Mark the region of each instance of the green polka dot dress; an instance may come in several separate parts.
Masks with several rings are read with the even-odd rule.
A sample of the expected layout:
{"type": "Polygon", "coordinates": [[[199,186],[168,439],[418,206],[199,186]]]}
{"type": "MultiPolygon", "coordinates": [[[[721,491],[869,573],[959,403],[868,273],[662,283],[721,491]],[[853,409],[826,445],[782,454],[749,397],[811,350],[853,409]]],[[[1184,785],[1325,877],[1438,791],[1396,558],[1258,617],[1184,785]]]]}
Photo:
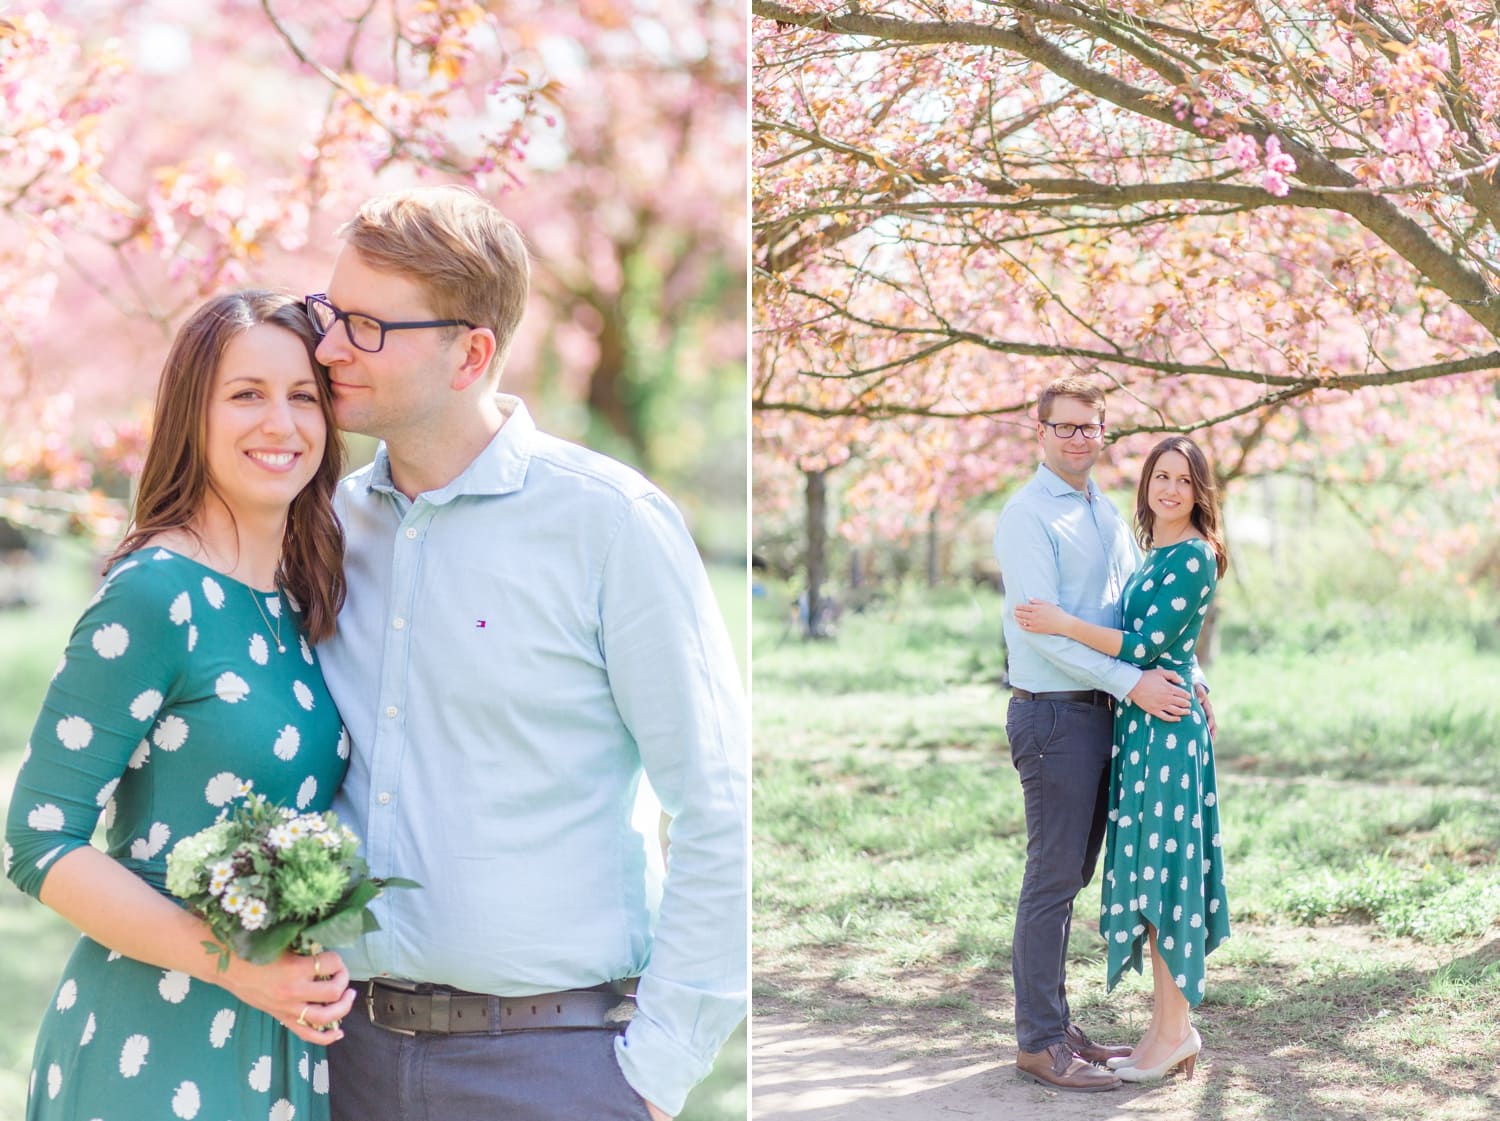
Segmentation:
{"type": "MultiPolygon", "coordinates": [[[[26,750],[10,808],[3,856],[6,875],[35,897],[55,860],[87,843],[102,817],[110,855],[165,895],[165,858],[175,842],[211,824],[247,783],[274,802],[310,811],[326,810],[347,766],[348,744],[313,651],[301,636],[296,607],[284,596],[260,592],[171,551],[147,548],[124,559],[114,568],[78,623],[56,672],[26,750]]],[[[84,936],[77,944],[38,1033],[30,1085],[27,1121],[327,1121],[328,1070],[323,1048],[303,1043],[275,1021],[217,986],[123,957],[84,936]]]]}
{"type": "MultiPolygon", "coordinates": [[[[1148,953],[1146,923],[1157,928],[1159,948],[1177,986],[1195,1007],[1205,994],[1204,957],[1229,935],[1212,744],[1201,708],[1195,696],[1190,714],[1177,723],[1157,720],[1127,700],[1116,708],[1100,929],[1108,944],[1108,986],[1112,989],[1129,966],[1139,972],[1148,953]]],[[[1120,657],[1144,668],[1168,667],[1189,680],[1194,649],[1217,583],[1216,557],[1207,542],[1194,538],[1152,551],[1128,584],[1123,597],[1124,637],[1120,657]]]]}

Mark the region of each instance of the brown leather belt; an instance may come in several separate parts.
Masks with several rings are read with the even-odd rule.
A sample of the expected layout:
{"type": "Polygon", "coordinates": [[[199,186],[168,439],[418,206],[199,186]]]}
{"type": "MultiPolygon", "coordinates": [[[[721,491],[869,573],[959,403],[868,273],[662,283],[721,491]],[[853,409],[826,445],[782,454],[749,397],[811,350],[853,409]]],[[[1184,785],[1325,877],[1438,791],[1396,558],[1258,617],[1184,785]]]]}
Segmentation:
{"type": "Polygon", "coordinates": [[[1112,708],[1116,699],[1107,692],[1096,690],[1033,692],[1012,686],[1011,692],[1013,697],[1027,701],[1048,701],[1086,703],[1112,708]]]}
{"type": "Polygon", "coordinates": [[[545,993],[521,997],[505,997],[464,991],[441,985],[382,978],[367,982],[355,981],[350,985],[359,993],[371,1022],[386,1030],[409,1035],[421,1033],[451,1034],[468,1033],[493,1034],[510,1031],[549,1029],[624,1030],[636,1009],[632,990],[635,979],[584,989],[545,993]]]}

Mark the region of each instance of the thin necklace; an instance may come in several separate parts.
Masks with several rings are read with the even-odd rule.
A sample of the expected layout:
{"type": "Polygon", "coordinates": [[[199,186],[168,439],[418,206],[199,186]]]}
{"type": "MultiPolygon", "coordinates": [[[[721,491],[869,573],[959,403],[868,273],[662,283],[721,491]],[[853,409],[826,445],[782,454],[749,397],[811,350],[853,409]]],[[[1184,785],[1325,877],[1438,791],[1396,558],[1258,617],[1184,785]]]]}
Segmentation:
{"type": "MultiPolygon", "coordinates": [[[[276,625],[273,629],[269,618],[261,601],[261,594],[251,587],[249,590],[268,631],[276,643],[277,653],[285,653],[286,648],[281,639],[280,633],[283,616],[279,609],[276,618],[276,625]]],[[[281,596],[279,582],[276,589],[278,609],[281,605],[281,596]]]]}

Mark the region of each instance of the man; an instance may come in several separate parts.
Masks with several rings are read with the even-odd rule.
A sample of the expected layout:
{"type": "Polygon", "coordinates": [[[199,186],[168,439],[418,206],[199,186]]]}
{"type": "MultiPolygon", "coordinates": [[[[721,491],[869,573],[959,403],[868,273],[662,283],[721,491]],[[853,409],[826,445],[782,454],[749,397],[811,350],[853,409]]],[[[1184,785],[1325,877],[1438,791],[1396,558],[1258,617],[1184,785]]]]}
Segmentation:
{"type": "Polygon", "coordinates": [[[1106,626],[1120,626],[1119,606],[1125,583],[1138,565],[1138,555],[1127,524],[1089,477],[1103,447],[1104,394],[1088,380],[1068,376],[1051,382],[1039,396],[1037,434],[1043,461],[1032,480],[1002,509],[994,540],[1005,589],[1004,629],[1012,694],[1007,715],[1007,737],[1022,786],[1027,824],[1027,862],[1018,904],[1012,952],[1019,1073],[1063,1091],[1103,1091],[1119,1086],[1119,1077],[1094,1065],[1114,1056],[1129,1056],[1130,1048],[1098,1045],[1070,1020],[1065,988],[1066,956],[1075,895],[1091,880],[1106,827],[1113,702],[1126,697],[1161,720],[1176,721],[1190,710],[1180,675],[1163,669],[1142,670],[1061,637],[1026,633],[1015,622],[1014,607],[1033,599],[1057,603],[1075,616],[1106,626]]]}
{"type": "Polygon", "coordinates": [[[343,482],[336,502],[347,537],[348,601],[321,659],[353,752],[335,810],[361,835],[374,874],[413,877],[422,889],[390,893],[375,905],[382,928],[344,953],[359,998],[331,1055],[333,1117],[344,1120],[666,1118],[676,1113],[744,1012],[747,950],[745,716],[734,658],[696,550],[672,504],[630,468],[539,432],[522,402],[495,391],[526,297],[530,267],[519,231],[480,196],[460,188],[421,188],[368,201],[346,227],[327,293],[308,297],[341,428],[381,438],[374,463],[343,482]],[[668,872],[654,929],[643,840],[628,822],[643,767],[672,820],[668,872]]]}

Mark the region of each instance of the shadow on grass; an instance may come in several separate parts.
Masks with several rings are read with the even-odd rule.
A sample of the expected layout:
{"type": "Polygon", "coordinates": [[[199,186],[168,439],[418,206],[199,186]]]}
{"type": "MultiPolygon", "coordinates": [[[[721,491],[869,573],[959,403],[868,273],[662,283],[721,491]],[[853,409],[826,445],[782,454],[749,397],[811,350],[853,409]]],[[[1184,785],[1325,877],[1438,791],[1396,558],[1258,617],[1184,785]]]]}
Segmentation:
{"type": "MultiPolygon", "coordinates": [[[[1298,931],[1244,929],[1236,938],[1271,942],[1273,951],[1221,970],[1196,1018],[1205,1040],[1204,1060],[1194,1081],[1125,1088],[1102,1097],[1117,1106],[1144,1094],[1161,1094],[1164,1116],[1180,1105],[1202,1121],[1241,1121],[1254,1116],[1286,1121],[1404,1121],[1409,1117],[1467,1119],[1500,1115],[1494,1072],[1500,1064],[1500,936],[1429,966],[1408,961],[1369,962],[1364,944],[1379,945],[1363,928],[1319,932],[1299,954],[1298,931]]],[[[930,975],[836,981],[763,969],[757,971],[756,1024],[765,1019],[771,1038],[803,1030],[802,1045],[815,1057],[818,1033],[856,1038],[868,1053],[853,1071],[828,1072],[827,1096],[881,1102],[887,1118],[919,1117],[921,1109],[983,1109],[1015,1091],[994,1080],[1014,1082],[1011,990],[1007,962],[987,969],[930,975]]],[[[1096,1038],[1129,1040],[1149,1015],[1148,991],[1121,992],[1105,999],[1095,985],[1073,986],[1090,990],[1074,1003],[1074,1015],[1096,1038]]],[[[794,1065],[772,1064],[784,1082],[757,1066],[757,1095],[809,1100],[819,1080],[794,1065]]],[[[839,1104],[802,1110],[783,1108],[764,1116],[819,1121],[861,1116],[839,1104]]],[[[1101,1117],[1087,1095],[1052,1101],[1052,1116],[1101,1117]]],[[[1086,962],[1073,961],[1069,971],[1078,978],[1086,962]]]]}

